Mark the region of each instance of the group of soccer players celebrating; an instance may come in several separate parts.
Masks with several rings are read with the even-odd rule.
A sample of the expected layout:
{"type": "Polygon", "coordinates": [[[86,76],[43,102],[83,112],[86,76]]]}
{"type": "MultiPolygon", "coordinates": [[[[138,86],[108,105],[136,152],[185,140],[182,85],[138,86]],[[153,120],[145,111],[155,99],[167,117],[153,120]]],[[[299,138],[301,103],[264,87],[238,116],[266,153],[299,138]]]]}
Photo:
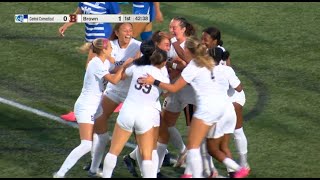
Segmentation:
{"type": "MultiPolygon", "coordinates": [[[[218,177],[218,172],[213,163],[212,157],[225,165],[230,177],[243,178],[249,175],[250,169],[247,159],[247,140],[243,130],[242,108],[245,102],[245,95],[240,81],[231,66],[230,53],[222,46],[221,33],[217,27],[209,27],[202,30],[201,38],[197,38],[195,29],[189,21],[182,17],[173,17],[169,25],[169,32],[161,31],[156,31],[148,38],[142,42],[133,38],[134,26],[130,23],[116,23],[109,38],[98,37],[87,43],[85,50],[91,54],[87,64],[81,93],[74,106],[74,111],[79,128],[81,143],[68,156],[58,171],[54,173],[54,177],[63,177],[75,164],[81,157],[90,152],[92,160],[88,175],[110,178],[117,163],[117,158],[133,132],[138,146],[128,156],[137,163],[142,177],[147,178],[159,178],[161,168],[167,149],[169,141],[179,150],[179,157],[175,166],[179,167],[185,164],[185,172],[181,177],[189,178],[212,177],[218,177]],[[121,102],[123,104],[114,126],[110,147],[105,156],[106,148],[110,140],[108,119],[121,102]],[[187,140],[185,144],[181,135],[175,125],[182,111],[184,111],[187,124],[187,140]],[[233,160],[229,146],[230,136],[233,135],[239,156],[239,163],[233,160]],[[102,173],[99,168],[100,163],[104,163],[102,173]]],[[[130,172],[134,172],[131,165],[130,172]]]]}

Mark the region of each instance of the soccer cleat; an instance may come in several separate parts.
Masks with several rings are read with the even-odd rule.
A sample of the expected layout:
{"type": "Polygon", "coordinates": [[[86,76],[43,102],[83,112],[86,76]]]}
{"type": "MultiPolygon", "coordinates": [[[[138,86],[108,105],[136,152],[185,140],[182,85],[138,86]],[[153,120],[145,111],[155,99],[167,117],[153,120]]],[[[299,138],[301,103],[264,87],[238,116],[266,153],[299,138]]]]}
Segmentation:
{"type": "Polygon", "coordinates": [[[61,176],[56,173],[58,172],[54,172],[53,174],[53,178],[66,178],[63,176],[61,176]]]}
{"type": "Polygon", "coordinates": [[[228,172],[228,177],[231,178],[236,178],[234,177],[235,173],[235,172],[228,172]]]}
{"type": "Polygon", "coordinates": [[[171,161],[171,156],[173,156],[169,153],[165,154],[165,155],[162,166],[173,166],[174,165],[171,161]]]}
{"type": "Polygon", "coordinates": [[[157,173],[157,178],[169,178],[169,177],[165,175],[160,172],[157,173]]]}
{"type": "Polygon", "coordinates": [[[251,170],[245,167],[242,167],[241,169],[236,172],[235,171],[234,178],[244,178],[248,176],[250,171],[251,170]]]}
{"type": "Polygon", "coordinates": [[[246,167],[250,172],[251,169],[248,163],[247,163],[243,166],[246,167]]]}
{"type": "Polygon", "coordinates": [[[179,177],[181,178],[192,178],[192,174],[184,174],[179,177]]]}
{"type": "Polygon", "coordinates": [[[96,173],[92,172],[89,170],[88,172],[88,176],[92,178],[103,178],[103,173],[101,169],[98,169],[98,171],[96,173]]]}
{"type": "Polygon", "coordinates": [[[130,157],[129,155],[125,155],[124,157],[123,155],[123,160],[128,170],[132,175],[132,176],[137,177],[139,177],[137,172],[136,171],[135,166],[136,168],[136,165],[135,160],[130,157]]]}
{"type": "Polygon", "coordinates": [[[179,156],[176,163],[175,163],[173,167],[177,167],[175,168],[183,166],[186,162],[187,153],[187,149],[185,149],[185,151],[179,155],[179,156]]]}
{"type": "MultiPolygon", "coordinates": [[[[83,165],[83,170],[88,171],[90,170],[91,164],[93,162],[89,161],[91,162],[88,162],[88,165],[87,163],[84,167],[83,165]]],[[[99,166],[100,169],[103,169],[103,164],[102,162],[99,166]]]]}
{"type": "Polygon", "coordinates": [[[74,114],[74,112],[68,112],[70,113],[59,116],[61,117],[61,119],[72,122],[76,122],[76,118],[74,114]]]}
{"type": "Polygon", "coordinates": [[[213,172],[211,174],[208,178],[218,178],[219,176],[219,174],[216,168],[214,168],[213,172]]]}

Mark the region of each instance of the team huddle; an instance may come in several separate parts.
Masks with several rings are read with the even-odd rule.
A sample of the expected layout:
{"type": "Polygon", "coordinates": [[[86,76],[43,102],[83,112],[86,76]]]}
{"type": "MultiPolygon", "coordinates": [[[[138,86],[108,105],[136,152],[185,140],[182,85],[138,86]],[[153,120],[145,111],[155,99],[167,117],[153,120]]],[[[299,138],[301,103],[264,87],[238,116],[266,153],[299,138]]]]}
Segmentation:
{"type": "MultiPolygon", "coordinates": [[[[88,60],[81,93],[74,106],[74,111],[79,128],[81,143],[68,156],[58,171],[54,173],[54,177],[63,177],[75,164],[84,155],[91,152],[91,164],[88,173],[92,176],[110,178],[117,163],[117,159],[133,132],[138,146],[126,157],[136,162],[143,178],[158,178],[167,150],[168,143],[171,142],[178,150],[180,154],[175,166],[180,167],[185,164],[184,178],[199,178],[218,177],[218,172],[213,163],[212,157],[225,165],[230,178],[243,178],[249,175],[250,169],[247,159],[247,141],[242,128],[242,108],[245,103],[245,95],[240,81],[235,72],[230,65],[230,53],[224,49],[220,31],[215,27],[208,27],[203,30],[200,39],[196,37],[195,29],[189,21],[182,17],[175,17],[170,21],[169,32],[157,31],[152,34],[150,38],[141,42],[133,37],[134,26],[130,23],[119,23],[115,25],[109,38],[95,38],[83,49],[91,54],[88,60]],[[115,122],[110,148],[104,157],[105,151],[110,139],[108,131],[108,120],[120,103],[124,103],[115,122]],[[186,145],[175,125],[182,111],[185,112],[188,135],[186,145]],[[234,137],[236,146],[239,156],[239,162],[234,161],[228,145],[232,134],[234,137]],[[103,163],[103,168],[101,173],[99,167],[100,163],[103,163]],[[161,105],[161,98],[165,99],[161,105]]],[[[129,171],[136,176],[135,167],[129,166],[129,171]]]]}

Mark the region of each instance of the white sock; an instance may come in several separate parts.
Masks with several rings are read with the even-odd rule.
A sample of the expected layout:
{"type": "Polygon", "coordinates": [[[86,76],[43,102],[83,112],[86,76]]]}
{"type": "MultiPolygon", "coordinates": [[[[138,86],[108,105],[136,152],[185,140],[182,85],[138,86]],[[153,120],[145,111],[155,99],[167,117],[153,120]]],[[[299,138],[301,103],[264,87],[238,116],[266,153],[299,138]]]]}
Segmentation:
{"type": "Polygon", "coordinates": [[[173,127],[169,127],[168,129],[170,136],[170,138],[169,139],[171,143],[172,143],[174,147],[178,149],[180,153],[183,153],[186,148],[186,147],[184,143],[180,133],[176,127],[172,126],[173,127]]]}
{"type": "Polygon", "coordinates": [[[228,170],[232,170],[236,171],[240,170],[241,167],[233,160],[227,157],[228,158],[225,158],[222,162],[227,168],[228,172],[232,172],[234,171],[230,171],[228,170]]]}
{"type": "Polygon", "coordinates": [[[247,163],[247,151],[248,153],[247,144],[247,139],[244,133],[243,128],[239,128],[234,131],[234,135],[235,145],[240,157],[239,160],[240,160],[239,162],[241,166],[245,166],[247,163]]]}
{"type": "Polygon", "coordinates": [[[117,163],[117,156],[110,153],[107,153],[104,160],[103,169],[103,178],[111,178],[113,171],[117,163]]]}
{"type": "Polygon", "coordinates": [[[192,175],[192,171],[191,164],[190,165],[187,161],[186,166],[184,173],[184,174],[188,175],[192,175]]]}
{"type": "Polygon", "coordinates": [[[94,133],[93,136],[92,154],[92,160],[91,164],[90,169],[91,172],[96,173],[98,169],[104,155],[105,149],[109,141],[110,137],[107,131],[106,133],[102,134],[98,134],[94,133]]]}
{"type": "Polygon", "coordinates": [[[162,166],[163,162],[166,152],[167,148],[167,144],[164,144],[157,142],[157,151],[159,158],[158,172],[160,172],[160,170],[162,166]]]}
{"type": "Polygon", "coordinates": [[[209,177],[211,175],[211,171],[214,169],[211,169],[212,159],[212,158],[208,153],[207,149],[206,140],[202,141],[200,148],[201,155],[202,159],[203,171],[203,176],[205,177],[209,177]]]}
{"type": "Polygon", "coordinates": [[[217,170],[215,167],[215,166],[213,162],[213,158],[208,152],[208,154],[210,157],[210,164],[209,165],[211,170],[217,170]]]}
{"type": "MultiPolygon", "coordinates": [[[[136,154],[136,161],[138,164],[138,168],[139,166],[140,173],[142,173],[142,159],[139,148],[140,147],[136,146],[136,152],[135,150],[136,154]]],[[[142,174],[141,175],[142,177],[142,174]]]]}
{"type": "Polygon", "coordinates": [[[156,172],[155,175],[153,170],[153,168],[154,170],[152,160],[143,160],[141,164],[142,176],[144,178],[156,178],[157,176],[156,172]]]}
{"type": "Polygon", "coordinates": [[[192,177],[195,178],[201,178],[203,177],[202,172],[203,172],[203,168],[201,164],[202,162],[200,150],[200,148],[196,148],[198,149],[191,149],[187,151],[187,165],[190,165],[192,170],[192,177]]]}
{"type": "Polygon", "coordinates": [[[152,157],[153,167],[154,171],[153,174],[157,174],[158,170],[159,160],[159,158],[157,150],[153,150],[152,153],[152,157]]]}
{"type": "Polygon", "coordinates": [[[89,152],[90,152],[92,145],[92,141],[86,140],[81,140],[81,141],[80,145],[73,149],[66,159],[65,160],[57,173],[60,176],[65,176],[65,175],[76,163],[80,158],[89,152]]]}
{"type": "Polygon", "coordinates": [[[136,147],[129,155],[132,159],[136,160],[137,156],[136,158],[136,151],[138,150],[138,146],[136,146],[136,147]]]}

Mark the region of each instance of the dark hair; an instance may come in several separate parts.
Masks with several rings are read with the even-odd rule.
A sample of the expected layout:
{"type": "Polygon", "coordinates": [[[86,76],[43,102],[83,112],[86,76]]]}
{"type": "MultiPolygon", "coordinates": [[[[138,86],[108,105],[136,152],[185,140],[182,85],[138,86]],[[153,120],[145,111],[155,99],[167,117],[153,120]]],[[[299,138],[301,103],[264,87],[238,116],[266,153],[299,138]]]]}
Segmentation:
{"type": "Polygon", "coordinates": [[[208,51],[209,55],[213,58],[216,64],[219,64],[221,60],[225,61],[229,58],[230,54],[230,52],[229,51],[225,51],[221,48],[219,47],[216,47],[208,49],[208,51]]]}
{"type": "Polygon", "coordinates": [[[175,20],[180,21],[180,27],[183,28],[185,27],[186,29],[185,34],[187,37],[196,35],[196,31],[195,27],[184,18],[182,17],[176,17],[172,19],[175,20]]]}
{"type": "Polygon", "coordinates": [[[146,40],[142,42],[140,46],[140,50],[143,55],[139,58],[136,60],[135,60],[133,64],[138,65],[136,66],[146,65],[150,65],[151,63],[150,59],[149,59],[152,54],[155,50],[156,49],[155,46],[154,42],[150,39],[148,40],[146,40]]]}
{"type": "Polygon", "coordinates": [[[152,54],[150,58],[151,64],[154,65],[159,65],[167,60],[167,52],[159,48],[156,48],[156,49],[152,54]]]}
{"type": "Polygon", "coordinates": [[[215,27],[209,27],[205,29],[201,32],[204,32],[210,35],[210,36],[213,40],[217,40],[217,44],[221,46],[223,45],[223,41],[221,39],[221,33],[219,29],[215,27]]]}
{"type": "Polygon", "coordinates": [[[128,22],[124,22],[126,23],[116,23],[116,24],[113,28],[112,33],[109,38],[111,40],[113,40],[118,39],[118,38],[115,32],[117,31],[118,32],[120,28],[123,24],[130,24],[132,27],[132,24],[128,22]]]}

